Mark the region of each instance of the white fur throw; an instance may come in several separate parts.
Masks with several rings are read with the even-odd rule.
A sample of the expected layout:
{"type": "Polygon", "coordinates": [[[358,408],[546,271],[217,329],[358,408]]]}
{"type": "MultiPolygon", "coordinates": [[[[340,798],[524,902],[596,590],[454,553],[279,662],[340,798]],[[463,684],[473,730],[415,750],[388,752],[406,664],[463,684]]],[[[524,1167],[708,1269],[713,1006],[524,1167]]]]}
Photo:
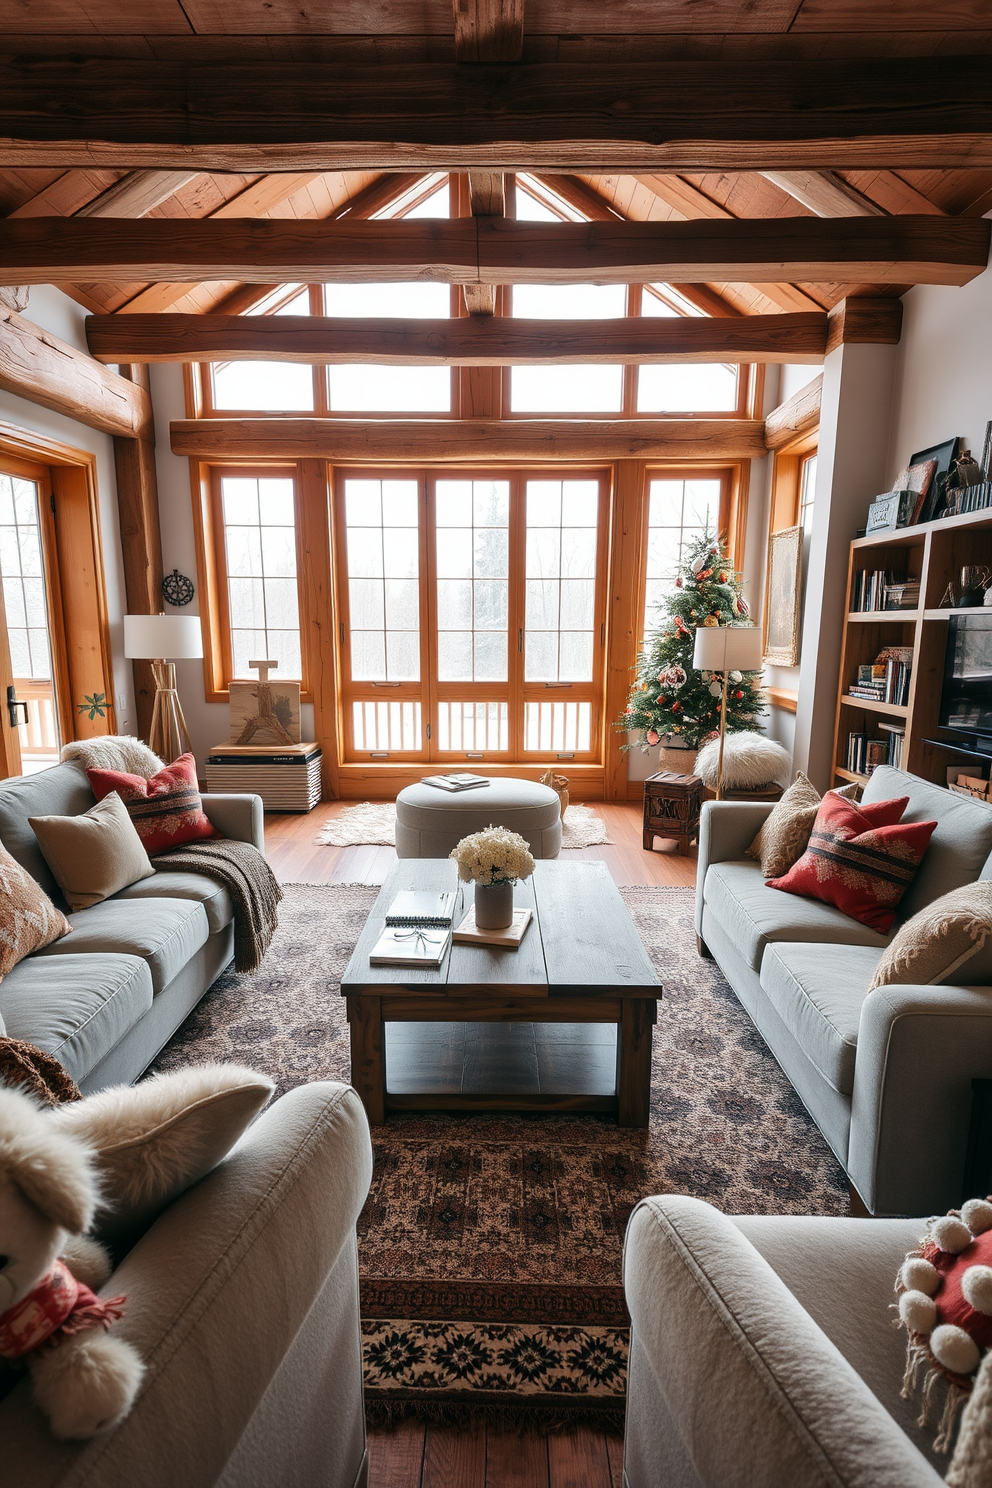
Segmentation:
{"type": "MultiPolygon", "coordinates": [[[[791,759],[786,750],[778,743],[759,733],[746,731],[726,734],[724,760],[724,787],[728,789],[755,790],[771,784],[788,786],[791,775],[791,759]]],[[[718,776],[719,742],[718,738],[709,741],[701,747],[696,757],[694,772],[711,788],[716,788],[718,776]]]]}
{"type": "Polygon", "coordinates": [[[121,771],[149,779],[165,767],[165,763],[138,738],[131,736],[97,736],[92,738],[68,743],[61,749],[60,760],[77,764],[84,770],[92,768],[121,771]]]}

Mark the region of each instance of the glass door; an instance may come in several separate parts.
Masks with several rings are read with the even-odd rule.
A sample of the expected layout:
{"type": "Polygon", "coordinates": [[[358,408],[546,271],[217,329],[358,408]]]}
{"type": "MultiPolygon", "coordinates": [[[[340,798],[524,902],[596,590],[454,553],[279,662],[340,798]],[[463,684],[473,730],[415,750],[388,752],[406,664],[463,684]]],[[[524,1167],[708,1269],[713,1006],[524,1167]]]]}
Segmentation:
{"type": "Polygon", "coordinates": [[[6,459],[0,469],[0,568],[11,676],[0,702],[13,724],[16,717],[21,773],[32,774],[57,762],[63,736],[54,676],[49,587],[46,578],[43,504],[52,502],[47,471],[6,459]]]}

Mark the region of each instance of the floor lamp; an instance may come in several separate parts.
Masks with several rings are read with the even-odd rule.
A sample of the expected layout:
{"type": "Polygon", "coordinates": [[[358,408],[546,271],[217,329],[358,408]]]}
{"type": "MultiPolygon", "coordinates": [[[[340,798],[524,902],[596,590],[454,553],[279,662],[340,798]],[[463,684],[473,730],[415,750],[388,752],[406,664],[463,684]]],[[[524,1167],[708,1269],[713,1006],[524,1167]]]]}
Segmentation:
{"type": "Polygon", "coordinates": [[[176,689],[175,659],[202,659],[202,637],[199,616],[131,615],[124,616],[124,650],[126,658],[150,661],[156,688],[151,726],[147,743],[152,751],[169,763],[191,750],[191,743],[176,689]]]}
{"type": "Polygon", "coordinates": [[[723,772],[729,673],[733,671],[750,672],[760,670],[762,663],[762,633],[756,626],[700,627],[696,629],[692,664],[694,669],[722,673],[723,678],[720,717],[717,800],[723,799],[723,772]]]}

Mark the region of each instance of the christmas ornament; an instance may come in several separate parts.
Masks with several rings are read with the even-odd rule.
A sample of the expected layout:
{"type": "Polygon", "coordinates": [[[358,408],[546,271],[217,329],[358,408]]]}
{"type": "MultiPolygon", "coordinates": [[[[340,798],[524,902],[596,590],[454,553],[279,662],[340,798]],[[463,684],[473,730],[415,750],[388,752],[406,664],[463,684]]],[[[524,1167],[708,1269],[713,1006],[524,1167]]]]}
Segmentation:
{"type": "Polygon", "coordinates": [[[745,617],[749,616],[750,612],[746,602],[741,594],[736,594],[734,604],[736,613],[741,617],[745,617]]]}
{"type": "Polygon", "coordinates": [[[720,697],[722,693],[722,688],[721,684],[713,680],[709,685],[709,692],[712,697],[720,697]]]}
{"type": "Polygon", "coordinates": [[[652,728],[647,731],[647,743],[652,746],[657,745],[660,739],[660,736],[656,730],[652,728]]]}
{"type": "Polygon", "coordinates": [[[729,678],[730,682],[737,684],[742,681],[742,673],[737,670],[732,670],[729,674],[729,678]]]}
{"type": "Polygon", "coordinates": [[[677,690],[684,686],[687,680],[687,674],[681,666],[675,665],[666,668],[658,674],[658,680],[661,686],[673,690],[677,690]]]}
{"type": "Polygon", "coordinates": [[[738,700],[742,699],[744,696],[743,690],[738,690],[734,692],[734,697],[738,700]]]}
{"type": "Polygon", "coordinates": [[[702,624],[706,628],[718,627],[720,622],[718,614],[710,614],[703,619],[702,624]]]}
{"type": "Polygon", "coordinates": [[[703,553],[694,558],[690,564],[691,573],[698,578],[702,569],[706,567],[707,561],[707,554],[703,553]]]}

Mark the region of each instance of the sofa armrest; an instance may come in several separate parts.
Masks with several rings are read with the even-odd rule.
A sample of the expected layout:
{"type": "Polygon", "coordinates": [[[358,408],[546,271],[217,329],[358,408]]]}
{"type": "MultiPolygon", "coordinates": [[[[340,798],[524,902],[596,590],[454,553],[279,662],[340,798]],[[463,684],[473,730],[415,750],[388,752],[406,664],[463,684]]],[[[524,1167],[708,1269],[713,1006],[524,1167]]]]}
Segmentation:
{"type": "Polygon", "coordinates": [[[645,1199],[632,1214],[625,1243],[624,1276],[634,1344],[628,1390],[625,1467],[628,1488],[652,1488],[659,1483],[691,1483],[706,1488],[767,1488],[771,1485],[800,1484],[808,1488],[936,1488],[942,1480],[849,1363],[732,1221],[702,1201],[678,1195],[645,1199]]]}
{"type": "Polygon", "coordinates": [[[249,842],[264,852],[264,811],[261,797],[253,794],[218,794],[204,794],[201,798],[204,812],[211,824],[225,837],[235,840],[249,842]]]}
{"type": "Polygon", "coordinates": [[[943,1211],[967,1197],[962,1190],[972,1099],[971,1081],[976,1078],[992,1078],[992,987],[898,985],[878,988],[867,995],[861,1011],[853,1092],[848,1167],[850,1178],[873,1214],[925,1214],[943,1211]]]}
{"type": "MultiPolygon", "coordinates": [[[[20,1384],[0,1406],[0,1434],[9,1481],[54,1486],[71,1481],[78,1488],[214,1488],[259,1408],[272,1408],[273,1382],[317,1302],[331,1294],[340,1337],[350,1340],[330,1361],[336,1387],[320,1401],[321,1418],[334,1417],[344,1459],[334,1472],[328,1464],[319,1482],[352,1488],[364,1450],[357,1275],[354,1270],[355,1226],[371,1182],[372,1158],[367,1119],[357,1094],[348,1086],[324,1082],[294,1089],[263,1113],[222,1163],[165,1211],[118,1267],[103,1292],[128,1294],[127,1312],[116,1330],[136,1347],[148,1366],[145,1381],[131,1414],[112,1432],[84,1443],[56,1442],[20,1384]],[[338,1269],[352,1284],[334,1287],[338,1269]]],[[[290,1397],[278,1414],[287,1457],[309,1424],[297,1397],[290,1397]]],[[[311,1374],[327,1367],[334,1336],[329,1326],[311,1343],[311,1374]]]]}
{"type": "Polygon", "coordinates": [[[773,808],[774,802],[722,802],[710,801],[703,803],[699,826],[696,883],[696,935],[700,934],[706,870],[711,863],[741,859],[773,808]]]}

